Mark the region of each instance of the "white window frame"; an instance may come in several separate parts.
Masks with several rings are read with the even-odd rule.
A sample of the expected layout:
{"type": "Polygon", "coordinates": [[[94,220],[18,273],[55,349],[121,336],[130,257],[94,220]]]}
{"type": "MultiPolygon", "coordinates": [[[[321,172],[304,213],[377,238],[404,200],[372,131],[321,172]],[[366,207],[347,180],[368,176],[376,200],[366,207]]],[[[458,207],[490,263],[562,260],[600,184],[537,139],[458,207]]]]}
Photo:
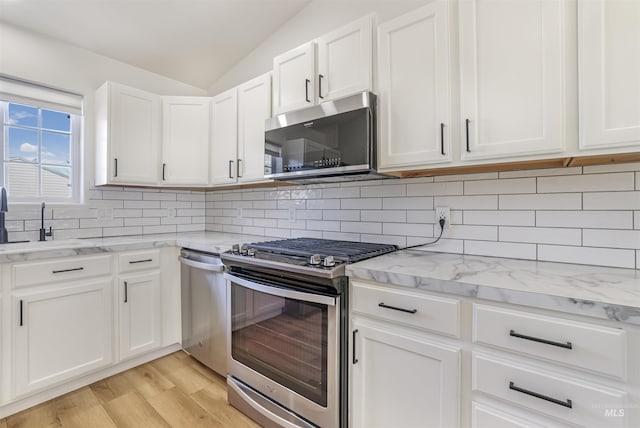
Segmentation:
{"type": "MultiPolygon", "coordinates": [[[[58,205],[78,205],[82,203],[84,193],[83,186],[84,162],[83,155],[83,116],[73,111],[65,111],[65,108],[52,106],[45,101],[40,102],[34,99],[24,100],[14,100],[8,99],[0,94],[0,185],[7,187],[9,203],[24,205],[39,204],[43,201],[58,205]],[[5,163],[5,154],[8,149],[6,143],[7,135],[8,107],[9,103],[24,105],[35,108],[63,112],[70,115],[71,120],[70,127],[71,140],[70,145],[71,175],[70,179],[71,191],[69,198],[55,198],[42,195],[42,180],[39,181],[38,197],[21,197],[13,195],[7,181],[5,163]]],[[[41,174],[42,160],[40,156],[38,166],[41,174]]],[[[32,128],[40,131],[44,128],[32,128]]],[[[41,150],[41,141],[39,145],[41,150]]]]}

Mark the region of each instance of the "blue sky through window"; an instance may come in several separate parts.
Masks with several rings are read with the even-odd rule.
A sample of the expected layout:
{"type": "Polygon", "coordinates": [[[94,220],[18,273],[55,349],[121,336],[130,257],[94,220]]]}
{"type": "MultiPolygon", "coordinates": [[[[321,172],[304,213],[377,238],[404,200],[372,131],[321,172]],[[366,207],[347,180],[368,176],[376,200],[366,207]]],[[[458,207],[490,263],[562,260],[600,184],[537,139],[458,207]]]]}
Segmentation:
{"type": "Polygon", "coordinates": [[[33,107],[12,103],[8,103],[8,112],[7,125],[14,125],[8,127],[7,137],[8,143],[8,160],[19,160],[29,162],[38,162],[40,153],[42,163],[62,165],[71,165],[70,148],[71,140],[70,135],[71,119],[69,114],[45,109],[40,110],[41,117],[39,117],[39,109],[33,107]],[[38,131],[38,128],[50,130],[58,132],[38,131]]]}

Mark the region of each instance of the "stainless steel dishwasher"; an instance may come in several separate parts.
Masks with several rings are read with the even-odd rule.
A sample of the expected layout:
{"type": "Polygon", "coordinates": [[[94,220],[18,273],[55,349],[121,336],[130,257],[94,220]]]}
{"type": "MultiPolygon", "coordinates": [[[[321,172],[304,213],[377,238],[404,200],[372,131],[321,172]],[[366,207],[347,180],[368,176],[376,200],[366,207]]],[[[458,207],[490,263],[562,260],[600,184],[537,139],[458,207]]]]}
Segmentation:
{"type": "Polygon", "coordinates": [[[182,249],[180,254],[181,270],[182,326],[182,348],[199,361],[223,376],[227,376],[227,325],[228,321],[227,300],[227,288],[226,281],[223,277],[224,266],[218,255],[189,249],[182,249]]]}

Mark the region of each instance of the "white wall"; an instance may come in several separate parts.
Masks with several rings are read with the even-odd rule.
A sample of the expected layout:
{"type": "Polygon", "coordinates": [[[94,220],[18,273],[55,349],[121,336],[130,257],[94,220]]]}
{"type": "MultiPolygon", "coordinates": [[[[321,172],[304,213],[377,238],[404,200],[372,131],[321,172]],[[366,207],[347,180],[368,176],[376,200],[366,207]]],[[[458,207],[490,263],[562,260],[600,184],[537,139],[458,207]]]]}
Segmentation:
{"type": "Polygon", "coordinates": [[[200,96],[207,95],[204,90],[115,60],[66,43],[50,39],[38,34],[0,23],[0,74],[73,92],[83,95],[84,131],[84,168],[85,184],[84,195],[88,196],[87,190],[91,188],[94,175],[94,128],[93,115],[94,91],[107,80],[113,81],[163,95],[189,95],[200,96]]]}
{"type": "Polygon", "coordinates": [[[209,93],[215,95],[259,75],[271,70],[273,57],[320,36],[352,21],[371,13],[376,13],[376,21],[380,23],[419,7],[430,2],[430,0],[313,0],[310,4],[269,37],[209,88],[209,93]]]}

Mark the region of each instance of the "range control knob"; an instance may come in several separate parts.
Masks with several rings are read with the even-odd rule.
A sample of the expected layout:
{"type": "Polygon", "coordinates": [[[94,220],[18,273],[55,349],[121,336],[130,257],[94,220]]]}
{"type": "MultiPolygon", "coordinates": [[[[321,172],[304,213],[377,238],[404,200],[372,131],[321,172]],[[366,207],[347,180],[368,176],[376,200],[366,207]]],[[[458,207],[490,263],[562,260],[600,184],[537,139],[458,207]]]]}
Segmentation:
{"type": "Polygon", "coordinates": [[[231,250],[232,254],[239,254],[239,244],[233,244],[231,250]]]}
{"type": "Polygon", "coordinates": [[[320,265],[322,260],[320,255],[319,254],[315,254],[310,257],[309,264],[313,266],[317,266],[320,265]]]}
{"type": "Polygon", "coordinates": [[[326,257],[325,257],[322,263],[323,266],[326,267],[334,267],[336,263],[334,257],[332,256],[328,256],[326,257]]]}
{"type": "Polygon", "coordinates": [[[248,246],[245,244],[243,244],[240,249],[240,254],[244,256],[246,256],[248,253],[248,246]]]}
{"type": "Polygon", "coordinates": [[[247,249],[247,255],[250,257],[255,257],[256,251],[256,249],[251,247],[247,249]]]}

